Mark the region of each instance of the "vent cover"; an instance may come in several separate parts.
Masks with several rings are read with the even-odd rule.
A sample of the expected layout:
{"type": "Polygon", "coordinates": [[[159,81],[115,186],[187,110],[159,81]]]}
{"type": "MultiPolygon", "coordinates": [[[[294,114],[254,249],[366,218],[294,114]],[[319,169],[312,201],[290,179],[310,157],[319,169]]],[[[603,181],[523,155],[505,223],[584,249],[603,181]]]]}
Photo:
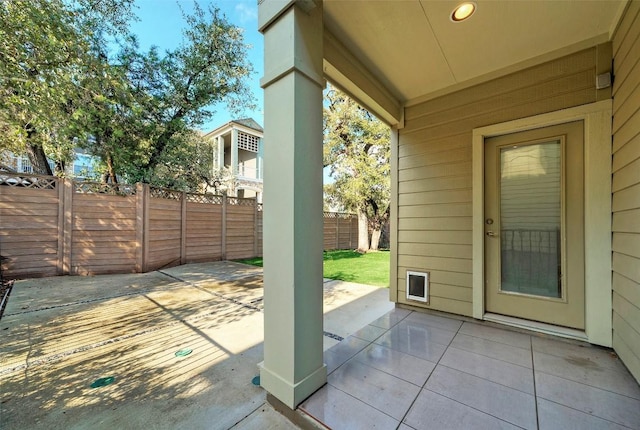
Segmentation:
{"type": "Polygon", "coordinates": [[[238,132],[238,149],[244,150],[256,153],[260,152],[259,151],[259,138],[256,136],[250,135],[246,133],[242,132],[238,132]]]}
{"type": "Polygon", "coordinates": [[[409,300],[413,300],[428,303],[429,293],[429,272],[406,271],[406,298],[409,300]]]}

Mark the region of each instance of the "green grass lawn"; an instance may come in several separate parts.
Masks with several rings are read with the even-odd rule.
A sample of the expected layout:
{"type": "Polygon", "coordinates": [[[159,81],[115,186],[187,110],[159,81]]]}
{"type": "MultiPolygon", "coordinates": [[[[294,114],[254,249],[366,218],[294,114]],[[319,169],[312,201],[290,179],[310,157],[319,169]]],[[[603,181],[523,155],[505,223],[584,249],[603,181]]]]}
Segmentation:
{"type": "MultiPolygon", "coordinates": [[[[389,251],[377,251],[364,254],[349,250],[324,251],[324,277],[357,283],[385,287],[389,287],[389,277],[390,263],[389,251]]],[[[263,258],[251,258],[253,259],[238,260],[239,262],[262,267],[263,263],[263,258]]]]}

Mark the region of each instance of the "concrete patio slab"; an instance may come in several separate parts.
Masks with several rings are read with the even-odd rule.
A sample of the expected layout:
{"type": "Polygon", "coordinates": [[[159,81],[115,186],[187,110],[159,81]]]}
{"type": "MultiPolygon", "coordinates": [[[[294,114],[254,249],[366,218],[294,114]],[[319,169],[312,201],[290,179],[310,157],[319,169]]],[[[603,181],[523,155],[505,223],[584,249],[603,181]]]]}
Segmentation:
{"type": "MultiPolygon", "coordinates": [[[[146,274],[47,278],[16,282],[0,325],[3,340],[0,344],[0,427],[4,429],[164,428],[217,429],[242,428],[295,428],[290,422],[266,404],[264,390],[252,384],[252,378],[258,374],[257,363],[263,360],[262,269],[231,262],[217,262],[182,266],[146,274]],[[90,386],[102,378],[114,378],[110,384],[94,388],[90,386]],[[181,357],[181,351],[191,352],[181,357]]],[[[332,281],[325,283],[325,347],[331,346],[392,309],[386,289],[332,281]]]]}

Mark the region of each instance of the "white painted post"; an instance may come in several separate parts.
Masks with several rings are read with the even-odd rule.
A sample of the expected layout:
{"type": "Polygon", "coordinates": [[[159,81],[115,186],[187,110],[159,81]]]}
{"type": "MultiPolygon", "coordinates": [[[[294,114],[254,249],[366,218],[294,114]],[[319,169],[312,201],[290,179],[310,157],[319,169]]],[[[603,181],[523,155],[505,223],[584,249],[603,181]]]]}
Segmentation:
{"type": "Polygon", "coordinates": [[[217,146],[218,153],[217,166],[219,169],[224,168],[224,161],[225,157],[224,152],[224,140],[223,136],[219,136],[218,135],[217,140],[218,148],[217,146]]]}
{"type": "Polygon", "coordinates": [[[231,171],[234,176],[236,176],[239,174],[238,163],[238,131],[236,128],[232,128],[231,135],[231,171]]]}
{"type": "Polygon", "coordinates": [[[259,138],[258,142],[258,146],[257,161],[256,166],[257,170],[256,179],[263,179],[264,174],[263,169],[263,161],[264,153],[263,138],[259,138]]]}
{"type": "Polygon", "coordinates": [[[292,409],[326,383],[326,367],[323,363],[323,319],[322,260],[323,238],[322,175],[322,139],[323,37],[322,2],[265,0],[259,3],[259,24],[265,38],[265,75],[262,81],[265,103],[264,202],[264,362],[260,364],[261,385],[273,396],[292,409]]]}

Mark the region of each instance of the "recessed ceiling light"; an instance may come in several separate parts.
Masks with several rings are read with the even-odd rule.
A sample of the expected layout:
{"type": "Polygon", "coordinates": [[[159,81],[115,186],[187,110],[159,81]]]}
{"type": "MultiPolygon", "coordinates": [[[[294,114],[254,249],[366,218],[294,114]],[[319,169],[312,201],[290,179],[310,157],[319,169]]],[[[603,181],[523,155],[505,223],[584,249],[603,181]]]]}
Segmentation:
{"type": "Polygon", "coordinates": [[[473,2],[464,2],[457,6],[452,12],[450,16],[451,21],[456,22],[460,22],[469,18],[475,12],[477,5],[473,2]]]}

